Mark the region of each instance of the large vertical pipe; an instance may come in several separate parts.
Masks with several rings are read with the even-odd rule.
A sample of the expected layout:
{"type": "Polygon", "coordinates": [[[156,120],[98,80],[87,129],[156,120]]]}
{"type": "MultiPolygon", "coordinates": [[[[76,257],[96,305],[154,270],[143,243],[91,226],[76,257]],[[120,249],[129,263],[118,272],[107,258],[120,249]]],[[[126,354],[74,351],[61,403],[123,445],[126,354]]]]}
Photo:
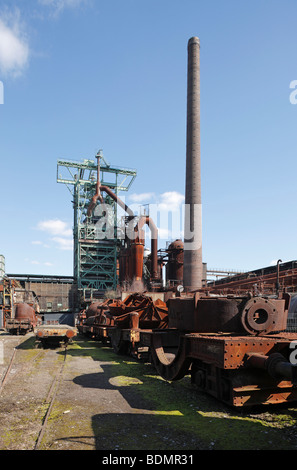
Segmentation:
{"type": "Polygon", "coordinates": [[[202,287],[203,266],[202,259],[202,222],[201,197],[200,130],[200,42],[198,37],[191,37],[188,42],[188,66],[187,89],[187,131],[186,154],[186,176],[185,199],[185,216],[184,239],[184,287],[188,290],[194,290],[202,287]]]}

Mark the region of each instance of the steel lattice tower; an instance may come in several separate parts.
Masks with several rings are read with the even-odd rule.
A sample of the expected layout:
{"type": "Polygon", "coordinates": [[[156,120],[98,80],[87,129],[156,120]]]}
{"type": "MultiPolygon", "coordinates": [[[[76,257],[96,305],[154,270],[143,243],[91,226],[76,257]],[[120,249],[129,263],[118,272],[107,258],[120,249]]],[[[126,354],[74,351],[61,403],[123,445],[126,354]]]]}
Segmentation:
{"type": "MultiPolygon", "coordinates": [[[[65,184],[68,188],[72,196],[74,215],[73,233],[74,243],[74,280],[83,299],[92,298],[94,291],[102,293],[107,290],[115,290],[117,285],[117,253],[120,241],[117,237],[118,222],[117,217],[117,205],[107,194],[104,199],[106,204],[113,208],[114,226],[114,238],[99,239],[96,227],[96,207],[93,217],[87,217],[87,211],[90,201],[96,190],[97,174],[97,161],[85,160],[80,162],[68,160],[57,160],[57,182],[65,184]]],[[[108,186],[116,195],[121,191],[128,191],[136,176],[136,170],[110,166],[104,158],[100,150],[95,158],[100,158],[100,185],[108,186]]]]}

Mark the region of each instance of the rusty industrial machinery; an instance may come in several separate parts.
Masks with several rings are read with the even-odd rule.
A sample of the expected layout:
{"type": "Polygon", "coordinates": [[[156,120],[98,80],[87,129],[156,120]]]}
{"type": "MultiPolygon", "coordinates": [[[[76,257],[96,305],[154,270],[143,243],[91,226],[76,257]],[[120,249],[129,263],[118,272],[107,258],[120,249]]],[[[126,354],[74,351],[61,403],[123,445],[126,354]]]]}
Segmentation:
{"type": "Polygon", "coordinates": [[[116,299],[110,299],[100,302],[96,302],[91,305],[83,315],[78,318],[77,328],[82,333],[101,341],[110,343],[116,353],[128,353],[135,357],[140,358],[147,357],[149,350],[147,345],[140,344],[140,331],[151,332],[156,328],[162,330],[168,327],[168,311],[167,304],[159,298],[153,299],[150,295],[134,293],[127,296],[124,300],[116,299]]]}
{"type": "Polygon", "coordinates": [[[16,279],[9,279],[5,277],[0,281],[0,327],[5,329],[10,335],[23,335],[33,330],[37,325],[41,323],[41,317],[39,314],[39,304],[38,299],[33,291],[24,289],[16,279]]]}
{"type": "Polygon", "coordinates": [[[14,289],[16,285],[16,281],[12,280],[8,280],[4,278],[1,280],[0,285],[0,327],[5,328],[7,320],[12,317],[13,309],[13,299],[14,289]]]}
{"type": "Polygon", "coordinates": [[[279,403],[297,400],[297,369],[290,361],[291,347],[297,339],[297,334],[285,332],[290,301],[290,297],[287,293],[275,298],[247,295],[241,297],[233,296],[206,296],[201,293],[168,300],[168,330],[155,332],[151,337],[150,345],[153,363],[161,376],[167,380],[177,380],[189,373],[193,382],[202,390],[231,405],[238,406],[279,403]]]}
{"type": "Polygon", "coordinates": [[[42,323],[41,317],[35,312],[34,308],[26,303],[17,303],[15,310],[15,314],[13,318],[6,318],[6,329],[9,334],[14,335],[24,335],[29,332],[34,330],[35,327],[42,323]]]}
{"type": "Polygon", "coordinates": [[[297,261],[295,260],[282,263],[280,259],[276,265],[266,267],[236,275],[230,276],[214,281],[208,283],[208,288],[211,292],[227,294],[235,292],[239,294],[246,291],[252,291],[267,295],[270,295],[274,293],[278,290],[285,290],[293,294],[293,293],[297,291],[297,261]]]}
{"type": "Polygon", "coordinates": [[[100,183],[100,159],[98,156],[97,161],[97,173],[96,192],[91,199],[87,209],[87,217],[90,219],[98,203],[102,209],[98,219],[106,217],[107,208],[103,193],[106,193],[117,205],[123,209],[126,214],[123,218],[123,224],[122,229],[123,235],[118,245],[117,263],[118,279],[118,287],[123,290],[144,290],[148,287],[155,289],[161,287],[161,274],[158,268],[158,230],[154,222],[149,216],[143,215],[138,216],[113,192],[111,188],[100,183]],[[151,233],[151,253],[149,259],[149,279],[144,279],[144,250],[145,244],[144,225],[147,225],[151,233]]]}
{"type": "Polygon", "coordinates": [[[151,217],[143,215],[138,217],[125,217],[124,224],[124,230],[125,236],[122,242],[119,254],[119,285],[125,290],[135,291],[148,290],[157,290],[161,288],[162,284],[162,274],[159,268],[158,245],[158,229],[151,217]],[[144,225],[147,225],[151,232],[151,252],[146,262],[147,269],[150,274],[148,279],[144,277],[144,266],[145,262],[144,257],[145,240],[144,229],[144,225]]]}
{"type": "Polygon", "coordinates": [[[293,401],[297,400],[297,368],[290,361],[291,348],[297,341],[297,334],[286,332],[287,319],[290,300],[289,294],[282,294],[275,298],[249,295],[241,296],[218,296],[198,292],[194,294],[168,298],[167,303],[159,299],[154,301],[148,294],[131,294],[124,301],[111,299],[93,304],[91,310],[94,315],[88,316],[78,327],[79,331],[105,343],[108,342],[117,354],[128,354],[139,359],[150,360],[158,372],[165,380],[172,381],[179,380],[187,375],[191,375],[191,381],[201,390],[232,406],[246,406],[258,404],[273,404],[293,401]]]}
{"type": "Polygon", "coordinates": [[[50,347],[58,347],[62,343],[66,345],[71,342],[72,342],[73,338],[77,335],[77,329],[68,325],[64,324],[49,324],[43,325],[38,326],[35,333],[36,341],[41,344],[43,348],[50,347]]]}
{"type": "Polygon", "coordinates": [[[179,286],[183,284],[183,277],[184,255],[184,244],[182,240],[178,239],[169,244],[168,248],[164,251],[167,255],[166,264],[166,279],[168,284],[167,286],[168,288],[176,286],[179,286]]]}

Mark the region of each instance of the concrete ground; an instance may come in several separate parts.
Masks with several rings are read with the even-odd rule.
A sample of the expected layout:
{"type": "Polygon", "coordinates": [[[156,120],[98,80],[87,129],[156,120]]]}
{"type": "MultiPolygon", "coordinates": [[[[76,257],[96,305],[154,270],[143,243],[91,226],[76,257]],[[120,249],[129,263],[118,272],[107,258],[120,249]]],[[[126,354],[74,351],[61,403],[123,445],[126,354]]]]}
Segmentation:
{"type": "Polygon", "coordinates": [[[78,336],[68,348],[66,359],[63,348],[43,349],[37,345],[33,332],[21,338],[0,332],[0,382],[4,378],[11,356],[16,347],[15,360],[0,393],[0,450],[34,450],[36,446],[40,450],[80,450],[123,451],[127,450],[166,451],[216,450],[297,449],[297,404],[272,407],[259,407],[247,410],[232,409],[210,397],[198,392],[191,384],[189,377],[174,383],[168,383],[160,378],[150,364],[138,362],[131,358],[116,355],[112,349],[97,342],[78,336]],[[48,416],[49,404],[54,395],[54,400],[48,416]],[[54,379],[61,370],[58,380],[53,388],[54,379]],[[47,415],[47,421],[44,430],[42,425],[47,415]]]}

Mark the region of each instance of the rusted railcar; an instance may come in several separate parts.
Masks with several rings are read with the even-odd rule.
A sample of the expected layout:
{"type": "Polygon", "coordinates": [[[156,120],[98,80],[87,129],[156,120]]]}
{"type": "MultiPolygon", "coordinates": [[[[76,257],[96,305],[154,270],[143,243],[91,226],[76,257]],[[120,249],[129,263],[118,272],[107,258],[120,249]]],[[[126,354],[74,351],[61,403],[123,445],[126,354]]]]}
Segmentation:
{"type": "Polygon", "coordinates": [[[26,303],[20,303],[16,305],[14,318],[7,318],[5,327],[7,332],[12,335],[24,335],[29,332],[34,330],[35,327],[42,323],[41,317],[35,312],[34,308],[26,303]]]}
{"type": "Polygon", "coordinates": [[[154,331],[149,340],[152,360],[159,374],[164,378],[171,381],[180,379],[187,374],[191,375],[192,382],[200,389],[233,406],[245,406],[257,404],[274,404],[297,400],[297,380],[296,367],[291,358],[297,339],[297,334],[285,332],[290,298],[286,293],[277,298],[255,297],[248,295],[240,297],[234,296],[225,297],[196,295],[169,300],[168,331],[154,331]]]}
{"type": "Polygon", "coordinates": [[[208,295],[203,292],[171,298],[166,302],[154,300],[144,294],[134,294],[127,297],[124,301],[114,300],[97,305],[97,311],[88,327],[94,339],[109,342],[117,354],[129,354],[135,357],[149,359],[163,378],[169,381],[181,380],[187,374],[198,388],[233,406],[245,406],[259,404],[273,404],[293,401],[297,400],[297,368],[290,359],[297,341],[297,333],[285,332],[290,300],[289,294],[282,294],[277,297],[253,297],[251,293],[244,296],[226,296],[208,295]]]}
{"type": "Polygon", "coordinates": [[[40,343],[44,347],[57,347],[62,343],[66,346],[70,341],[71,343],[73,339],[77,334],[77,329],[68,325],[64,324],[51,324],[47,325],[41,325],[37,328],[35,333],[36,337],[36,341],[40,343]]]}
{"type": "Polygon", "coordinates": [[[148,348],[140,343],[140,331],[153,331],[153,329],[163,329],[168,327],[168,311],[167,304],[157,297],[154,301],[150,295],[134,293],[127,296],[124,300],[116,299],[110,299],[100,302],[93,303],[85,312],[83,321],[79,320],[77,327],[80,332],[97,340],[109,343],[116,353],[128,353],[139,358],[144,356],[148,352],[148,348]]]}

